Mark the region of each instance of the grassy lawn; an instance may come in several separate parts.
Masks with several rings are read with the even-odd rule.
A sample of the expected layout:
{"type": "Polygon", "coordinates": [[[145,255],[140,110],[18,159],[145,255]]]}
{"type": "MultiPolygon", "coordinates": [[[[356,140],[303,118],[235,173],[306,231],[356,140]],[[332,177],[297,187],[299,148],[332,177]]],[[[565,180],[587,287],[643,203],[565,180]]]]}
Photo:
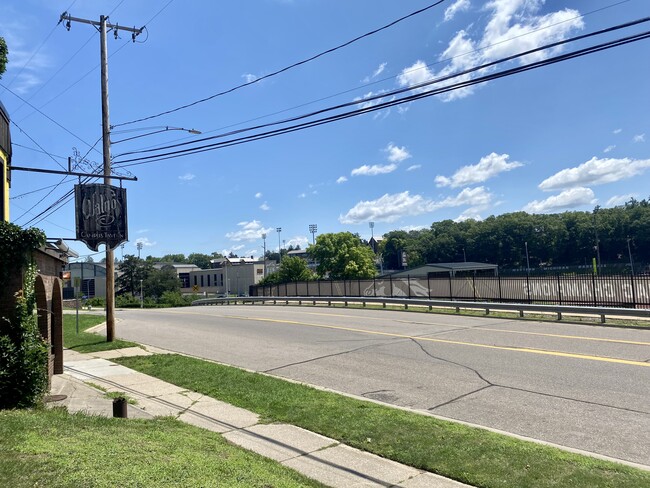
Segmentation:
{"type": "Polygon", "coordinates": [[[138,346],[139,345],[132,342],[117,339],[112,342],[106,342],[105,337],[94,333],[84,332],[89,328],[102,323],[105,321],[105,317],[101,315],[97,315],[79,314],[79,334],[76,333],[76,314],[63,314],[63,323],[64,347],[83,353],[94,352],[138,346]]]}
{"type": "Polygon", "coordinates": [[[390,459],[480,487],[568,487],[590,487],[635,488],[650,487],[650,473],[625,466],[569,453],[561,450],[470,427],[343,396],[259,374],[179,355],[155,355],[146,357],[120,358],[117,362],[163,380],[258,413],[266,420],[293,424],[390,459]]]}
{"type": "Polygon", "coordinates": [[[63,409],[23,411],[0,411],[0,485],[15,488],[42,486],[99,488],[106,487],[260,487],[319,487],[323,486],[275,462],[227,443],[221,436],[170,418],[161,418],[153,420],[126,420],[76,414],[70,415],[63,409]]]}

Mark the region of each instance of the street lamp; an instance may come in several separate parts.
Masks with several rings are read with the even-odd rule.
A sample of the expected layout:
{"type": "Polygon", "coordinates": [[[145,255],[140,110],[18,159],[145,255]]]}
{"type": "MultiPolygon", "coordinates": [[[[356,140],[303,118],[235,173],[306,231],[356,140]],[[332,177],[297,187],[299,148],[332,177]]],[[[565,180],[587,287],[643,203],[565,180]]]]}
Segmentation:
{"type": "MultiPolygon", "coordinates": [[[[203,133],[199,130],[193,129],[188,129],[179,127],[161,126],[157,126],[155,127],[150,127],[139,129],[133,129],[133,131],[141,130],[154,129],[160,129],[143,134],[138,135],[115,141],[111,141],[111,144],[115,144],[151,135],[168,131],[173,131],[175,130],[189,132],[187,133],[198,135],[203,133]]],[[[128,131],[122,131],[112,132],[110,133],[126,132],[130,132],[128,131]]]]}
{"type": "Polygon", "coordinates": [[[141,250],[143,247],[143,243],[141,242],[137,242],[136,246],[138,251],[138,259],[140,259],[140,254],[141,250]]]}
{"type": "Polygon", "coordinates": [[[278,234],[278,256],[279,254],[278,265],[279,265],[281,261],[281,234],[282,228],[277,226],[276,231],[278,234]]]}
{"type": "Polygon", "coordinates": [[[264,251],[263,258],[263,276],[266,277],[266,240],[267,234],[263,232],[261,236],[263,240],[263,253],[264,251]]]}
{"type": "Polygon", "coordinates": [[[309,227],[309,231],[312,235],[312,243],[315,244],[315,234],[317,231],[317,224],[310,224],[309,227]]]}
{"type": "Polygon", "coordinates": [[[631,239],[628,235],[627,239],[627,243],[629,258],[630,263],[631,271],[632,276],[634,276],[634,268],[630,243],[631,239]]]}
{"type": "Polygon", "coordinates": [[[374,228],[375,224],[372,220],[371,222],[370,220],[369,225],[371,232],[371,239],[375,238],[374,237],[374,228]]]}

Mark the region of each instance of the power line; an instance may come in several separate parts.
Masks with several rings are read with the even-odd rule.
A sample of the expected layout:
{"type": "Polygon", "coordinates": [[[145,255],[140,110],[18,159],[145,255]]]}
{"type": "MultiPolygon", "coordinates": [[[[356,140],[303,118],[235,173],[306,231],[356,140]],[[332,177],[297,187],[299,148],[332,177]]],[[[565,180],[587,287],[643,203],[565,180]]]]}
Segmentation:
{"type": "Polygon", "coordinates": [[[45,117],[53,123],[78,140],[91,148],[90,144],[85,141],[65,127],[55,120],[46,114],[16,93],[0,82],[0,87],[6,88],[5,89],[17,98],[25,103],[45,117]]]}
{"type": "Polygon", "coordinates": [[[12,120],[11,119],[11,124],[12,124],[31,141],[35,144],[40,148],[42,152],[49,156],[58,166],[65,170],[65,168],[60,162],[56,160],[54,156],[48,152],[39,144],[24,130],[16,123],[12,120]]]}
{"type": "Polygon", "coordinates": [[[67,157],[56,155],[51,154],[44,150],[41,150],[29,147],[12,141],[12,146],[16,146],[32,151],[40,153],[47,154],[51,157],[54,157],[60,159],[66,160],[68,158],[67,157]]]}
{"type": "Polygon", "coordinates": [[[236,86],[229,89],[204,98],[160,113],[118,124],[113,125],[112,127],[118,127],[132,124],[148,120],[179,111],[230,93],[250,85],[258,83],[266,79],[273,77],[326,55],[339,50],[367,37],[371,36],[389,28],[405,20],[420,14],[437,6],[446,0],[438,0],[432,4],[410,13],[378,28],[356,37],[348,41],[314,55],[251,81],[236,86]]]}
{"type": "MultiPolygon", "coordinates": [[[[618,39],[543,60],[473,79],[412,95],[356,110],[261,133],[254,134],[217,143],[132,159],[116,163],[117,167],[125,167],[177,157],[182,155],[193,154],[267,138],[328,123],[379,110],[401,104],[444,93],[493,80],[567,60],[645,39],[650,37],[650,30],[642,33],[618,39]]],[[[412,86],[399,92],[410,91],[461,76],[519,57],[526,56],[534,52],[555,47],[559,43],[553,43],[546,46],[512,56],[449,76],[412,86]]],[[[350,103],[291,119],[292,121],[350,105],[350,103]]],[[[247,131],[254,130],[254,127],[209,138],[213,139],[247,131]]],[[[256,127],[260,128],[285,123],[285,120],[256,127]]],[[[560,43],[572,42],[576,37],[571,40],[560,41],[560,43]]],[[[617,26],[606,31],[623,27],[617,26]]],[[[578,38],[597,34],[593,33],[578,38]]]]}
{"type": "MultiPolygon", "coordinates": [[[[403,72],[406,74],[411,73],[449,62],[459,58],[480,52],[502,44],[510,42],[556,26],[565,23],[569,22],[627,3],[632,0],[621,0],[621,1],[551,24],[546,25],[519,35],[477,48],[470,51],[453,56],[430,63],[423,67],[416,68],[403,72]]],[[[365,89],[371,86],[379,84],[393,79],[394,75],[363,84],[359,86],[284,109],[228,125],[209,131],[203,131],[207,134],[234,127],[295,110],[307,106],[356,91],[365,89]]],[[[140,149],[149,149],[153,148],[164,149],[158,144],[147,146],[140,149]]],[[[172,142],[187,140],[188,136],[169,141],[172,142]]],[[[192,143],[198,142],[194,137],[192,143]]],[[[115,131],[118,132],[127,132],[125,131],[115,131]]],[[[134,130],[142,130],[140,129],[131,129],[134,130]]],[[[380,96],[385,96],[385,93],[380,96]]]]}

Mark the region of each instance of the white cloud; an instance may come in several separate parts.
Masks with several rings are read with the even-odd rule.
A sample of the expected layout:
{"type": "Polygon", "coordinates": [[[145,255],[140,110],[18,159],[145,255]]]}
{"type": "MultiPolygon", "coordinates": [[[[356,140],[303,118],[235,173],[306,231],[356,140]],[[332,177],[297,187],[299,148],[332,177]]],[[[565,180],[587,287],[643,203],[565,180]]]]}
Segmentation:
{"type": "Polygon", "coordinates": [[[260,209],[264,211],[267,211],[271,209],[271,207],[266,203],[268,202],[265,202],[259,206],[260,209]]]}
{"type": "Polygon", "coordinates": [[[151,247],[156,245],[156,242],[154,242],[150,241],[147,237],[143,237],[136,239],[136,246],[139,242],[140,243],[145,247],[151,247]]]}
{"type": "Polygon", "coordinates": [[[149,232],[149,229],[141,229],[136,231],[137,234],[141,234],[149,232]]]}
{"type": "Polygon", "coordinates": [[[623,195],[618,196],[614,196],[609,199],[606,204],[606,207],[611,207],[623,205],[632,199],[638,199],[639,195],[635,193],[623,195]]]}
{"type": "Polygon", "coordinates": [[[239,245],[236,245],[231,248],[234,251],[238,251],[244,248],[246,246],[243,244],[239,245]]]}
{"type": "Polygon", "coordinates": [[[406,232],[417,231],[423,230],[428,228],[427,226],[423,225],[409,225],[401,227],[398,229],[406,232]]]}
{"type": "Polygon", "coordinates": [[[404,146],[400,147],[396,146],[392,143],[389,143],[384,151],[388,153],[388,158],[387,158],[390,162],[397,163],[401,162],[412,157],[408,150],[404,146]]]}
{"type": "Polygon", "coordinates": [[[469,208],[459,215],[455,220],[455,222],[463,222],[467,220],[471,220],[482,221],[483,219],[479,213],[479,209],[475,208],[469,208]]]}
{"type": "Polygon", "coordinates": [[[295,236],[290,239],[286,240],[286,247],[293,246],[294,248],[298,246],[300,246],[301,249],[305,249],[310,242],[310,241],[307,237],[303,236],[295,236]]]}
{"type": "MultiPolygon", "coordinates": [[[[537,15],[544,4],[544,0],[491,0],[484,8],[490,12],[490,17],[481,35],[474,39],[464,30],[459,31],[449,43],[438,59],[450,62],[438,72],[431,71],[423,61],[416,61],[412,66],[405,68],[398,77],[398,83],[402,86],[409,87],[441,77],[448,76],[470,68],[567,38],[573,31],[582,29],[585,25],[577,10],[565,9],[543,15],[537,15]]],[[[540,52],[518,59],[521,64],[544,59],[561,52],[562,46],[540,52]]],[[[468,96],[474,92],[475,88],[470,86],[441,95],[442,101],[450,101],[468,96]]],[[[436,88],[462,81],[470,80],[479,74],[473,73],[435,84],[436,88]]],[[[488,68],[480,73],[483,75],[497,68],[488,68]]],[[[421,92],[432,89],[430,86],[415,90],[421,92]]]]}
{"type": "Polygon", "coordinates": [[[453,188],[470,185],[483,182],[494,177],[503,172],[507,172],[524,165],[518,161],[508,162],[509,154],[496,154],[494,152],[480,159],[478,164],[465,166],[456,171],[451,177],[447,177],[439,175],[435,178],[436,185],[439,187],[449,186],[453,188]]]}
{"type": "Polygon", "coordinates": [[[646,142],[645,141],[645,133],[641,134],[639,134],[634,136],[633,138],[633,142],[636,143],[646,142]]]}
{"type": "Polygon", "coordinates": [[[616,148],[616,145],[608,145],[603,151],[604,153],[608,153],[612,151],[612,150],[616,148]]]}
{"type": "Polygon", "coordinates": [[[418,195],[411,196],[408,191],[396,194],[386,194],[376,200],[359,202],[344,215],[339,216],[339,221],[344,224],[355,224],[368,221],[374,221],[393,222],[405,216],[413,216],[431,212],[443,208],[466,206],[474,207],[479,210],[485,208],[491,203],[493,195],[483,187],[464,189],[456,196],[437,201],[418,195]]]}
{"type": "Polygon", "coordinates": [[[257,80],[258,77],[256,75],[252,74],[246,74],[242,75],[242,77],[245,81],[247,83],[252,83],[257,80]]]}
{"type": "Polygon", "coordinates": [[[369,76],[365,77],[362,81],[364,83],[368,83],[373,79],[380,75],[382,73],[383,73],[388,63],[386,62],[382,62],[375,70],[371,76],[369,76]]]}
{"type": "Polygon", "coordinates": [[[594,205],[597,201],[593,192],[590,188],[580,187],[566,189],[559,194],[540,201],[535,200],[526,205],[523,210],[530,213],[550,213],[562,210],[567,210],[586,205],[594,205]]]}
{"type": "Polygon", "coordinates": [[[361,167],[353,169],[351,173],[352,176],[374,176],[382,174],[387,174],[393,172],[397,169],[397,165],[393,163],[386,165],[362,165],[361,167]]]}
{"type": "Polygon", "coordinates": [[[409,215],[414,216],[433,211],[435,206],[433,201],[418,195],[411,196],[408,191],[395,194],[385,194],[376,200],[359,202],[344,215],[339,216],[339,221],[344,224],[355,224],[368,221],[394,222],[400,218],[409,215]]]}
{"type": "Polygon", "coordinates": [[[240,229],[234,232],[229,232],[225,236],[233,241],[250,241],[260,239],[263,233],[269,233],[274,229],[270,228],[264,228],[258,220],[254,220],[249,222],[245,221],[237,224],[240,229]]]}
{"type": "Polygon", "coordinates": [[[628,158],[618,159],[601,159],[595,157],[577,167],[562,170],[542,182],[538,187],[545,191],[549,191],[587,185],[598,185],[610,183],[629,178],[642,174],[646,169],[650,168],[650,159],[644,160],[633,160],[628,158]]]}
{"type": "Polygon", "coordinates": [[[299,194],[298,197],[299,198],[306,198],[307,194],[306,196],[306,193],[302,192],[304,193],[299,194]]]}
{"type": "Polygon", "coordinates": [[[187,174],[177,177],[182,181],[189,181],[193,180],[196,176],[196,175],[189,173],[185,173],[187,174]]]}
{"type": "Polygon", "coordinates": [[[444,14],[444,18],[445,22],[452,20],[457,13],[460,12],[469,10],[471,4],[469,0],[457,0],[445,10],[444,14]]]}
{"type": "Polygon", "coordinates": [[[415,164],[417,165],[412,165],[407,168],[406,171],[414,171],[421,168],[423,166],[419,164],[415,164]]]}
{"type": "Polygon", "coordinates": [[[482,186],[474,188],[464,188],[459,194],[454,197],[448,197],[436,203],[436,208],[443,208],[463,206],[479,207],[482,208],[487,206],[491,203],[493,195],[487,191],[485,187],[482,186]]]}
{"type": "Polygon", "coordinates": [[[263,194],[261,192],[257,192],[255,195],[255,198],[258,199],[262,198],[263,194]]]}
{"type": "Polygon", "coordinates": [[[340,184],[348,181],[347,177],[345,176],[340,176],[336,181],[337,184],[340,184]]]}
{"type": "Polygon", "coordinates": [[[622,132],[622,129],[620,128],[613,130],[613,134],[618,134],[622,132]]]}
{"type": "Polygon", "coordinates": [[[28,93],[32,88],[41,84],[42,79],[39,75],[42,71],[52,66],[52,61],[43,49],[34,55],[36,47],[26,44],[36,40],[32,34],[31,19],[20,21],[7,19],[3,24],[3,36],[7,44],[10,62],[7,66],[7,71],[5,75],[6,84],[10,84],[13,91],[21,95],[28,93]]]}

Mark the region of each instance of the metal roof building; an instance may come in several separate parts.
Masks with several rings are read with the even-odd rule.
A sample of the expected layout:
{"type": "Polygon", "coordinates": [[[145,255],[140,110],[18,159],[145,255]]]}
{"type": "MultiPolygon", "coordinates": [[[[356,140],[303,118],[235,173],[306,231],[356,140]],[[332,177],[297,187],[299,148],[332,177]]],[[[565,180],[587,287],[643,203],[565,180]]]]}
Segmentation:
{"type": "Polygon", "coordinates": [[[480,275],[484,276],[489,275],[498,276],[498,265],[494,264],[474,262],[459,262],[457,263],[445,263],[427,264],[416,268],[395,272],[384,276],[389,276],[393,278],[405,278],[409,276],[415,278],[422,278],[448,276],[453,277],[459,275],[463,276],[474,275],[480,275]]]}

